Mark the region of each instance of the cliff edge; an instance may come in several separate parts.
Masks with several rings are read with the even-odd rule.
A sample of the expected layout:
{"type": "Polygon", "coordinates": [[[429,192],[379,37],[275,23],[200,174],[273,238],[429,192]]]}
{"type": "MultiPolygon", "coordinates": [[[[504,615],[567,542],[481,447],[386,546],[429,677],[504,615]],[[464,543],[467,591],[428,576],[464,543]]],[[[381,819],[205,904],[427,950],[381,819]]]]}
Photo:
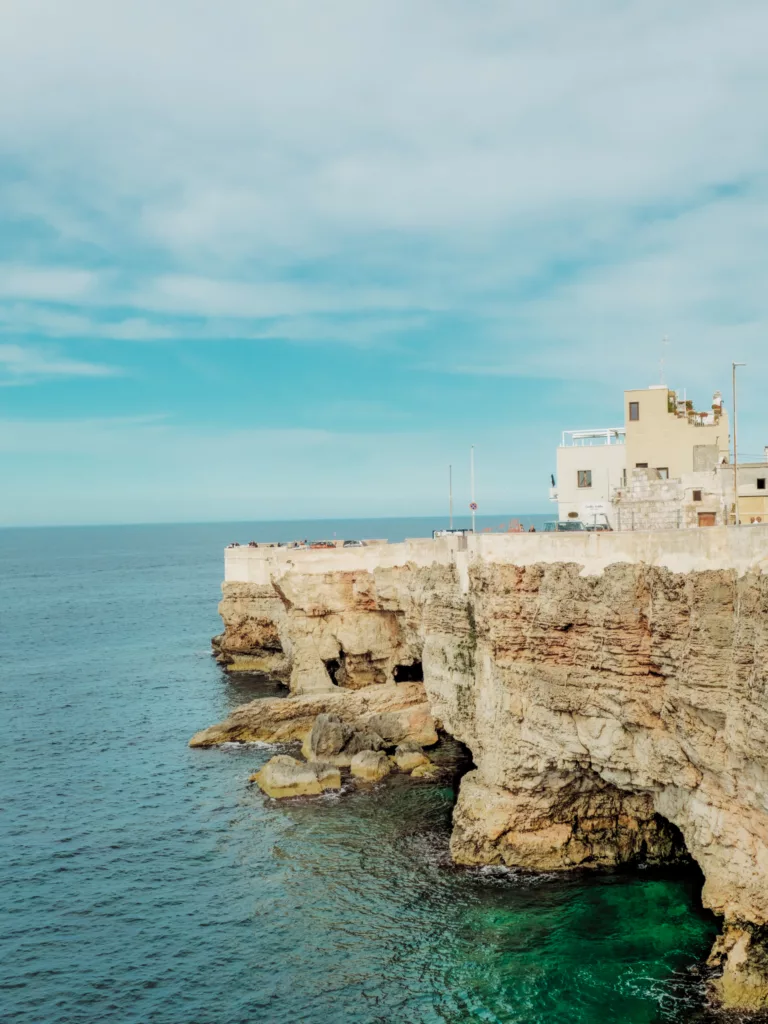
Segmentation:
{"type": "Polygon", "coordinates": [[[462,558],[335,569],[331,560],[303,571],[300,556],[259,582],[225,581],[220,609],[226,630],[215,642],[219,657],[231,669],[256,667],[281,674],[295,694],[330,694],[422,680],[431,713],[446,731],[468,746],[476,766],[461,782],[450,849],[457,863],[505,864],[549,871],[676,859],[687,851],[704,873],[703,903],[723,919],[723,932],[713,951],[714,990],[725,1005],[749,1009],[768,1005],[768,581],[761,565],[679,571],[662,564],[623,560],[584,569],[584,560],[517,563],[469,554],[462,558]]]}

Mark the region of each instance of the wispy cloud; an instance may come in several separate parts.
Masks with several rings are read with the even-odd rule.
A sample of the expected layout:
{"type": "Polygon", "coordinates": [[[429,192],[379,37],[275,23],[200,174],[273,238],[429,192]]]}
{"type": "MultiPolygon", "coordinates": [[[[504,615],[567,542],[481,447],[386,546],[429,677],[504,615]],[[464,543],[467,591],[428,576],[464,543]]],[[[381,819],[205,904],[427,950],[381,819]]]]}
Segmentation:
{"type": "Polygon", "coordinates": [[[0,264],[0,298],[7,298],[71,303],[84,300],[92,293],[97,279],[93,272],[75,267],[26,266],[14,264],[0,264]]]}
{"type": "Polygon", "coordinates": [[[0,344],[0,384],[30,384],[46,378],[105,377],[118,375],[122,372],[117,367],[66,358],[49,351],[12,344],[0,344]]]}
{"type": "MultiPolygon", "coordinates": [[[[531,388],[541,387],[544,405],[560,381],[578,381],[578,393],[597,397],[657,380],[664,334],[667,379],[693,389],[721,386],[732,357],[750,362],[740,425],[754,448],[763,443],[759,383],[768,373],[768,294],[761,274],[768,242],[768,133],[764,109],[768,85],[768,7],[763,0],[740,0],[728,6],[699,0],[587,0],[586,4],[381,0],[286,0],[278,4],[136,0],[115,6],[94,0],[4,0],[0,49],[0,95],[24,95],[24,103],[0,108],[0,336],[9,355],[0,363],[5,383],[115,374],[113,363],[131,367],[133,409],[143,409],[154,386],[182,417],[248,417],[257,408],[267,422],[302,422],[322,385],[329,402],[347,399],[350,426],[366,431],[366,404],[382,401],[379,385],[402,373],[383,400],[452,425],[459,403],[480,404],[498,376],[513,420],[531,388]],[[239,365],[251,357],[250,392],[239,365]],[[441,401],[430,404],[430,389],[442,387],[441,401]]],[[[543,465],[551,443],[541,432],[532,442],[543,465]]],[[[309,472],[311,456],[298,447],[292,457],[309,472]]],[[[551,415],[570,418],[571,403],[551,415]]]]}

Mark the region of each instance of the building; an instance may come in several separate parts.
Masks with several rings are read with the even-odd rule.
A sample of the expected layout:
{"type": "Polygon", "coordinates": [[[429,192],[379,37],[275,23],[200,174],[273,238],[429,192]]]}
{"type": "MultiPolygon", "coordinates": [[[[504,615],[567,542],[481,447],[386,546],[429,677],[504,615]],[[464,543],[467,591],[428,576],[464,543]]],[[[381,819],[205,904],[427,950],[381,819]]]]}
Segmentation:
{"type": "Polygon", "coordinates": [[[635,469],[656,469],[663,478],[681,477],[685,474],[707,470],[729,461],[729,422],[720,391],[715,393],[710,410],[694,412],[693,403],[679,397],[665,386],[656,385],[646,389],[625,391],[625,420],[627,467],[628,473],[635,469]]]}
{"type": "MultiPolygon", "coordinates": [[[[565,431],[557,451],[557,477],[549,496],[558,503],[558,519],[579,519],[587,525],[607,525],[616,530],[654,530],[730,524],[736,521],[735,480],[729,455],[730,435],[729,418],[720,392],[715,392],[710,408],[697,412],[690,400],[659,384],[646,389],[635,389],[624,392],[624,427],[585,431],[565,431]]],[[[740,522],[768,522],[768,448],[765,463],[747,463],[738,468],[738,501],[740,522]]]]}
{"type": "Polygon", "coordinates": [[[623,482],[626,468],[625,431],[622,427],[594,430],[568,431],[563,432],[561,445],[557,448],[557,484],[552,489],[550,497],[558,501],[558,516],[559,520],[578,519],[586,523],[609,523],[614,529],[612,495],[623,482]]]}
{"type": "MultiPolygon", "coordinates": [[[[768,522],[768,448],[766,448],[763,462],[738,463],[738,471],[739,518],[741,523],[753,523],[768,522]]],[[[733,466],[728,469],[733,473],[733,466]]]]}

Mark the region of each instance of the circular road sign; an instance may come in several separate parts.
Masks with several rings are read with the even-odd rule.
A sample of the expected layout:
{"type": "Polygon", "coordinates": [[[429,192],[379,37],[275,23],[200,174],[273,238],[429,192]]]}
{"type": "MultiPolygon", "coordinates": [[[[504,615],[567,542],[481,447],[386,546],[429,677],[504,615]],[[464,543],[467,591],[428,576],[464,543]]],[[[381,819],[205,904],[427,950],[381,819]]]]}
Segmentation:
{"type": "Polygon", "coordinates": [[[476,511],[478,508],[478,506],[476,502],[471,502],[469,506],[472,511],[476,511]]]}

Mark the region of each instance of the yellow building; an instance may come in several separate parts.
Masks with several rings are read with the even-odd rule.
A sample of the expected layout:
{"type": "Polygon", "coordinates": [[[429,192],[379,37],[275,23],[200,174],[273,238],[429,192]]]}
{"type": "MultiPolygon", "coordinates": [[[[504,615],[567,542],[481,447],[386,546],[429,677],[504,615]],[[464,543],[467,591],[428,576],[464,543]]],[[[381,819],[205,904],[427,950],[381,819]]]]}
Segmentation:
{"type": "Polygon", "coordinates": [[[729,462],[729,421],[720,393],[716,391],[710,410],[695,411],[693,403],[680,398],[665,386],[656,385],[649,388],[625,391],[626,468],[629,480],[635,469],[657,470],[659,478],[679,478],[689,473],[715,469],[719,465],[729,462]]]}
{"type": "MultiPolygon", "coordinates": [[[[738,470],[739,518],[742,524],[761,523],[768,522],[768,450],[766,450],[766,461],[759,463],[739,463],[738,470]]],[[[728,473],[733,471],[729,469],[723,472],[728,473]]]]}

